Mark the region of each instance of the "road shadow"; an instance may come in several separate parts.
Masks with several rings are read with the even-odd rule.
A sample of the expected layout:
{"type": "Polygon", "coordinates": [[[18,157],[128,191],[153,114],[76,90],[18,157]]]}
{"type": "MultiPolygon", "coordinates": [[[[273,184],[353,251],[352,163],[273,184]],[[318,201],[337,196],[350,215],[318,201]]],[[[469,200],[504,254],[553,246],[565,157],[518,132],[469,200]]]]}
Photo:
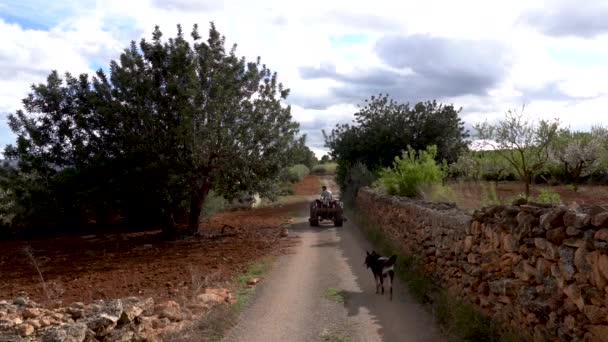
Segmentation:
{"type": "MultiPolygon", "coordinates": [[[[372,244],[368,242],[361,230],[350,222],[343,227],[337,229],[337,235],[339,239],[336,243],[336,247],[342,252],[342,256],[348,265],[361,291],[342,291],[341,293],[344,297],[344,306],[349,317],[357,316],[365,309],[379,327],[378,332],[382,336],[384,341],[442,341],[446,339],[441,334],[429,310],[416,302],[409,293],[406,286],[395,276],[393,287],[393,299],[389,300],[389,288],[386,278],[384,285],[385,291],[384,295],[375,293],[375,283],[372,272],[364,266],[366,251],[374,250],[372,244]]],[[[401,259],[396,267],[404,267],[401,259]]]]}

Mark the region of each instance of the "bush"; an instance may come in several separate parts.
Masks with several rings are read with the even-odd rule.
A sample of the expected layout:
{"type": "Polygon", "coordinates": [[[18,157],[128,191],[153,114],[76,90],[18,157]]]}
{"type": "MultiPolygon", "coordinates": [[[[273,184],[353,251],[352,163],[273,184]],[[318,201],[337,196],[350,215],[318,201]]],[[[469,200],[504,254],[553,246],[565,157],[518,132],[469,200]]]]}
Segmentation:
{"type": "Polygon", "coordinates": [[[280,176],[280,180],[287,182],[296,183],[302,180],[306,176],[310,174],[310,170],[307,166],[302,164],[299,164],[283,169],[280,176]]]}
{"type": "Polygon", "coordinates": [[[548,189],[542,189],[536,199],[537,202],[548,204],[556,204],[561,203],[561,199],[559,194],[558,193],[548,189]]]}
{"type": "Polygon", "coordinates": [[[337,165],[336,163],[326,163],[322,164],[319,164],[315,165],[312,169],[312,173],[316,175],[323,175],[330,174],[332,175],[336,173],[337,165]]]}
{"type": "Polygon", "coordinates": [[[424,151],[416,151],[408,146],[408,151],[403,153],[402,157],[396,157],[392,167],[381,170],[378,183],[388,194],[411,197],[417,196],[422,186],[430,186],[441,183],[446,175],[447,167],[445,165],[438,165],[435,160],[437,149],[435,146],[430,146],[424,151]]]}
{"type": "Polygon", "coordinates": [[[361,163],[357,163],[347,171],[345,177],[344,182],[342,185],[342,198],[345,203],[350,206],[354,205],[355,200],[359,189],[363,187],[372,185],[376,179],[374,175],[367,169],[365,165],[361,163]]]}

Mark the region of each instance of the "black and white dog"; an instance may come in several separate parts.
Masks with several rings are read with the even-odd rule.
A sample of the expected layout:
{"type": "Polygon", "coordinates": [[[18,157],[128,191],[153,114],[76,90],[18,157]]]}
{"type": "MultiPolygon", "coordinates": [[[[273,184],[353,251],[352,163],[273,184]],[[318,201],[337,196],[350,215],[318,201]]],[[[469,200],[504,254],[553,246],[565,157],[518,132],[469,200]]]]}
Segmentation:
{"type": "Polygon", "coordinates": [[[371,254],[366,251],[367,255],[365,261],[365,265],[372,270],[376,284],[376,294],[380,293],[379,292],[379,287],[384,295],[384,287],[383,282],[384,278],[388,276],[390,280],[390,298],[392,301],[394,271],[394,267],[396,263],[397,256],[393,255],[389,258],[381,256],[374,251],[373,250],[371,254]]]}

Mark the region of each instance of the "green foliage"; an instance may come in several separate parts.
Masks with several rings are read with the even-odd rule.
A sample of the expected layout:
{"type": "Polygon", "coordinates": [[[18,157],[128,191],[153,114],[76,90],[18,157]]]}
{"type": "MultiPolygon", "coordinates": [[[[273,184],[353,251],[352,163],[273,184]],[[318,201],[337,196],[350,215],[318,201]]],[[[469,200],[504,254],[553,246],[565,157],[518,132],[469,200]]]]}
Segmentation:
{"type": "Polygon", "coordinates": [[[589,176],[600,169],[603,163],[603,159],[606,155],[608,151],[606,147],[608,143],[608,130],[602,127],[593,127],[591,132],[574,132],[568,129],[562,129],[552,143],[550,151],[551,153],[552,175],[556,174],[556,170],[568,181],[572,182],[576,192],[578,185],[583,177],[589,176]]]}
{"type": "Polygon", "coordinates": [[[539,195],[537,196],[535,201],[540,203],[551,204],[557,204],[561,203],[561,199],[559,194],[557,192],[547,189],[541,189],[539,195]]]}
{"type": "Polygon", "coordinates": [[[332,161],[330,156],[326,155],[323,155],[320,161],[321,164],[325,164],[330,162],[332,161]]]}
{"type": "Polygon", "coordinates": [[[336,174],[337,164],[338,163],[327,163],[323,164],[319,164],[315,165],[312,169],[312,173],[316,175],[331,175],[336,174]]]}
{"type": "Polygon", "coordinates": [[[408,103],[398,103],[387,95],[371,96],[355,115],[354,124],[337,125],[329,134],[325,134],[326,145],[330,150],[330,155],[338,162],[337,177],[338,182],[342,187],[349,168],[358,162],[362,163],[370,170],[391,166],[395,157],[402,155],[404,149],[409,146],[416,150],[424,149],[428,146],[433,145],[437,146],[436,160],[446,160],[450,163],[456,161],[457,157],[467,146],[465,140],[468,136],[464,129],[464,125],[459,116],[460,110],[450,105],[439,104],[435,101],[421,102],[412,106],[408,103]]]}
{"type": "Polygon", "coordinates": [[[203,206],[201,214],[201,218],[204,220],[208,220],[212,218],[214,214],[226,208],[228,201],[223,197],[215,193],[215,191],[211,190],[208,195],[203,206]]]}
{"type": "Polygon", "coordinates": [[[417,196],[421,187],[436,184],[440,184],[446,175],[446,167],[436,163],[435,158],[438,149],[434,146],[430,146],[423,150],[417,152],[413,148],[408,146],[408,151],[404,153],[401,157],[396,157],[392,167],[383,169],[378,180],[379,185],[389,194],[402,196],[413,197],[417,196]]]}
{"type": "Polygon", "coordinates": [[[257,193],[271,198],[279,189],[275,183],[281,169],[292,164],[295,155],[308,162],[310,155],[304,145],[305,137],[296,140],[299,125],[292,121],[290,107],[283,104],[289,92],[260,60],[249,62],[237,56],[235,46],[227,50],[224,39],[212,23],[207,41],[202,41],[196,24],[191,34],[192,40],[187,40],[179,25],[177,36],[164,41],[158,27],[154,30],[151,41],[143,39],[139,44],[133,42],[110,67],[110,77],[100,70],[91,78],[85,74],[75,77],[68,74],[62,79],[57,72],[51,72],[45,84],[32,85],[32,93],[23,101],[24,109],[8,116],[10,127],[17,137],[16,143],[7,147],[4,154],[8,160],[19,165],[5,168],[0,175],[0,187],[9,193],[13,202],[14,223],[22,226],[77,225],[90,220],[103,223],[113,217],[125,217],[128,224],[153,225],[163,224],[168,233],[174,233],[174,218],[186,210],[190,231],[197,231],[199,219],[210,190],[222,197],[231,198],[240,193],[257,193]]]}
{"type": "Polygon", "coordinates": [[[296,183],[300,181],[306,176],[310,174],[310,172],[309,168],[305,165],[299,164],[300,165],[295,165],[285,169],[284,168],[282,178],[285,182],[286,181],[293,183],[296,183]]]}
{"type": "Polygon", "coordinates": [[[517,113],[513,111],[508,111],[504,120],[492,125],[487,122],[474,126],[477,131],[477,138],[487,142],[492,145],[495,151],[511,165],[516,171],[520,179],[525,183],[526,189],[525,195],[530,196],[530,186],[533,179],[536,174],[543,170],[549,158],[549,148],[556,138],[558,132],[559,122],[556,120],[552,122],[541,120],[537,123],[530,121],[524,117],[523,112],[517,113]]]}
{"type": "Polygon", "coordinates": [[[376,181],[376,177],[361,163],[356,163],[353,167],[349,168],[345,177],[342,192],[342,199],[346,205],[350,206],[354,206],[357,194],[360,188],[373,185],[372,184],[376,181]]]}
{"type": "Polygon", "coordinates": [[[468,151],[459,156],[456,162],[450,165],[450,175],[455,178],[474,181],[477,182],[482,180],[491,181],[498,181],[511,179],[515,178],[515,172],[510,164],[495,151],[468,151]]]}
{"type": "Polygon", "coordinates": [[[424,200],[432,202],[455,202],[456,198],[456,194],[450,187],[439,184],[433,184],[431,185],[421,186],[417,189],[419,194],[424,200]]]}
{"type": "Polygon", "coordinates": [[[289,165],[295,165],[302,164],[309,168],[313,168],[318,162],[318,161],[315,155],[306,145],[306,140],[307,136],[305,134],[301,137],[300,137],[292,147],[289,153],[289,165]]]}

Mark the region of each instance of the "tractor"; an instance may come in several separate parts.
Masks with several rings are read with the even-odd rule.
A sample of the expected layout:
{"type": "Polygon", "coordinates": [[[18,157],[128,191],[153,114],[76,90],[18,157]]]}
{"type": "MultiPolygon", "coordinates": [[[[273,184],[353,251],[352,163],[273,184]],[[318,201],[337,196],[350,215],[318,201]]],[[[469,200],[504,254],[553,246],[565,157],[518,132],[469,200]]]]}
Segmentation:
{"type": "Polygon", "coordinates": [[[346,219],[343,215],[343,207],[342,203],[339,199],[335,200],[322,199],[318,199],[311,202],[310,205],[310,216],[309,220],[310,226],[317,227],[321,221],[327,220],[329,221],[333,221],[335,227],[341,227],[346,219]]]}

